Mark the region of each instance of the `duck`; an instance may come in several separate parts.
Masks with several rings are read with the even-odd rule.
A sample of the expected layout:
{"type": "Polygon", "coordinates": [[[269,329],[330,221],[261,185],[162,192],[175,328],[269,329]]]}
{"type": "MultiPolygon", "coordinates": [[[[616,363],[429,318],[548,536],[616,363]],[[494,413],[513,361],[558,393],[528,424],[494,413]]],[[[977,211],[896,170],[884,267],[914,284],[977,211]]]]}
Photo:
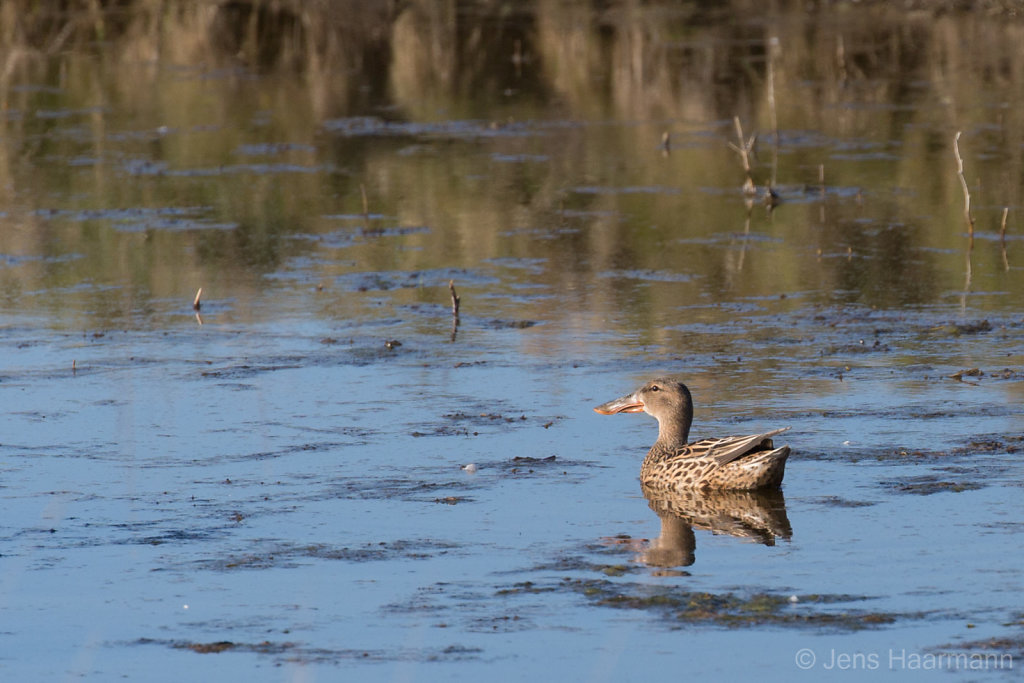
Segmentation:
{"type": "Polygon", "coordinates": [[[687,443],[693,418],[693,405],[691,393],[683,383],[667,378],[657,378],[649,381],[634,392],[595,407],[593,411],[605,415],[643,412],[657,419],[659,426],[658,437],[643,461],[640,478],[643,487],[673,491],[692,489],[749,490],[781,488],[790,446],[775,447],[771,438],[786,431],[787,427],[753,435],[709,438],[687,443]]]}

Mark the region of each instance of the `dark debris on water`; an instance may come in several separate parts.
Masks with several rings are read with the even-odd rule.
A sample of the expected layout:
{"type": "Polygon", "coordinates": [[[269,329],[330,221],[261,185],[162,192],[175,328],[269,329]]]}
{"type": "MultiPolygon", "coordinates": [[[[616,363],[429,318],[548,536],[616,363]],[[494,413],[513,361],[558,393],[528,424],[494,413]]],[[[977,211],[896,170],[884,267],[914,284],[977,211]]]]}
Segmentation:
{"type": "Polygon", "coordinates": [[[903,480],[887,481],[880,482],[882,486],[901,493],[907,493],[919,495],[929,495],[942,492],[960,493],[984,488],[985,484],[980,482],[967,480],[957,481],[946,480],[932,475],[926,475],[903,480]]]}
{"type": "MultiPolygon", "coordinates": [[[[843,631],[853,631],[889,625],[901,619],[922,618],[923,614],[908,614],[860,609],[822,609],[822,607],[869,600],[867,596],[837,595],[810,595],[792,596],[769,593],[754,593],[747,595],[693,591],[672,587],[655,587],[648,584],[619,582],[608,579],[577,579],[567,577],[556,583],[521,582],[498,591],[499,595],[506,596],[551,593],[575,593],[583,596],[596,606],[618,609],[641,610],[655,613],[671,625],[700,624],[733,628],[767,626],[804,627],[843,631]]],[[[613,577],[619,574],[603,572],[613,577]]]]}
{"type": "Polygon", "coordinates": [[[1024,373],[1008,368],[986,372],[978,368],[970,368],[957,371],[949,376],[950,379],[954,379],[962,382],[968,379],[979,380],[986,376],[992,379],[1001,380],[1010,380],[1024,378],[1024,373]]]}
{"type": "Polygon", "coordinates": [[[341,547],[322,544],[293,545],[284,543],[273,545],[259,543],[261,551],[202,560],[196,563],[198,568],[216,571],[231,571],[245,569],[265,569],[277,567],[295,567],[304,561],[324,560],[355,562],[389,561],[399,559],[424,559],[446,554],[459,546],[451,542],[436,540],[397,540],[388,542],[366,543],[359,545],[341,547]]]}
{"type": "Polygon", "coordinates": [[[455,643],[441,648],[401,648],[394,651],[311,647],[298,642],[284,641],[239,642],[226,640],[204,642],[180,640],[140,638],[130,644],[139,645],[158,645],[179,650],[189,650],[198,654],[243,653],[270,656],[286,662],[309,663],[338,663],[352,661],[413,661],[422,662],[463,661],[476,659],[483,653],[482,649],[455,643]]]}

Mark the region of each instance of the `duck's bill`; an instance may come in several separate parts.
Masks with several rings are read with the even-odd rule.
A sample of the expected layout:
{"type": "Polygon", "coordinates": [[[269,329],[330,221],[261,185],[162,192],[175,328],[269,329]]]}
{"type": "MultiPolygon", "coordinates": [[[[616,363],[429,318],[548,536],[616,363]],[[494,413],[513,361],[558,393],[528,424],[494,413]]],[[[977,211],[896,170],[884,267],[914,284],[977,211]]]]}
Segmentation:
{"type": "Polygon", "coordinates": [[[593,409],[595,412],[606,415],[611,415],[623,412],[628,413],[643,412],[644,408],[644,404],[633,393],[597,406],[593,409]]]}

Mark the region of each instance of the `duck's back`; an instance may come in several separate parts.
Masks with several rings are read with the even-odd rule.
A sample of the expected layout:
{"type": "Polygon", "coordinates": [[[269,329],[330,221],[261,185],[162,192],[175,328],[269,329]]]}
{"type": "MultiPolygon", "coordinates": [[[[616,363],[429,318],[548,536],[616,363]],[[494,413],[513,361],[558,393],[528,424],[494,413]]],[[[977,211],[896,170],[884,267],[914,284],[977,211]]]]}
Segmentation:
{"type": "Polygon", "coordinates": [[[678,448],[668,448],[656,443],[649,452],[641,467],[641,480],[644,485],[666,489],[706,488],[735,489],[776,488],[780,486],[784,475],[785,462],[791,452],[788,446],[774,448],[771,437],[785,430],[781,429],[757,435],[706,439],[678,448]]]}

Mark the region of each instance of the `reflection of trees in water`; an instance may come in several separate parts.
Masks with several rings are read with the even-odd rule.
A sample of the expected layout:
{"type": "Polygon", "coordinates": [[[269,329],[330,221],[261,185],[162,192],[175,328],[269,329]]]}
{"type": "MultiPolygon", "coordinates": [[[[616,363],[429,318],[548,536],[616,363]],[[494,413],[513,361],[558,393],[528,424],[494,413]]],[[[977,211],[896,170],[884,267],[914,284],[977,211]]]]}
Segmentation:
{"type": "MultiPolygon", "coordinates": [[[[432,237],[410,234],[401,253],[379,250],[367,267],[422,268],[445,262],[475,263],[496,255],[547,258],[552,266],[537,276],[586,307],[593,296],[620,313],[619,320],[642,329],[666,322],[678,305],[701,295],[740,296],[799,289],[840,290],[840,295],[881,305],[925,302],[956,285],[938,282],[936,255],[914,247],[958,248],[957,178],[936,170],[936,158],[946,164],[953,126],[962,129],[978,206],[1020,206],[1024,173],[1024,25],[979,14],[905,15],[881,5],[808,12],[802,3],[778,3],[769,12],[759,3],[597,3],[548,0],[526,3],[306,1],[252,2],[98,2],[79,12],[65,10],[66,3],[23,1],[0,7],[0,96],[11,110],[33,112],[59,96],[22,86],[55,84],[63,107],[95,108],[81,123],[81,138],[59,135],[62,119],[9,117],[1,131],[24,147],[0,149],[0,188],[18,188],[25,177],[19,158],[105,156],[109,112],[131,111],[152,127],[210,125],[217,133],[146,140],[154,159],[180,169],[238,162],[236,149],[253,133],[255,112],[270,112],[259,134],[270,140],[306,143],[311,150],[286,157],[297,164],[331,164],[340,171],[295,178],[271,172],[250,188],[252,175],[228,174],[209,184],[162,178],[145,202],[212,206],[220,221],[240,224],[237,235],[215,232],[196,239],[194,253],[209,264],[232,258],[249,267],[272,269],[282,262],[283,233],[318,229],[312,216],[339,211],[327,197],[351,198],[355,214],[363,184],[375,211],[405,224],[432,226],[432,237]],[[774,78],[782,152],[778,179],[784,202],[771,216],[756,207],[747,222],[738,197],[707,197],[704,188],[738,188],[743,179],[724,144],[733,115],[740,115],[748,132],[760,129],[767,150],[766,54],[777,38],[774,78]],[[323,133],[325,120],[368,114],[389,120],[481,119],[480,134],[349,136],[323,133]],[[870,185],[913,188],[941,220],[909,218],[869,191],[861,205],[831,192],[870,185]],[[568,126],[500,136],[502,128],[530,119],[593,123],[586,129],[568,126]],[[830,192],[820,202],[798,194],[801,183],[814,183],[823,163],[830,192]],[[493,150],[538,157],[537,162],[489,164],[479,159],[493,150]],[[880,155],[871,167],[835,155],[837,145],[850,146],[850,155],[880,155]],[[680,192],[616,193],[624,183],[680,192]],[[671,157],[655,152],[662,134],[673,132],[671,157]],[[644,270],[643,278],[594,278],[594,274],[644,270]],[[700,274],[692,281],[660,281],[664,272],[700,274]],[[772,249],[765,236],[807,249],[772,249]],[[258,87],[245,87],[252,72],[265,76],[258,87]],[[1000,102],[979,101],[979,85],[1000,102]]],[[[138,205],[137,186],[119,182],[115,169],[98,164],[91,176],[54,164],[33,182],[79,195],[102,192],[109,205],[138,205]]],[[[104,244],[97,252],[131,251],[122,244],[104,244]]],[[[764,161],[754,172],[759,186],[768,180],[764,161]]]]}
{"type": "Polygon", "coordinates": [[[881,306],[894,306],[926,303],[934,299],[937,285],[941,285],[935,266],[931,259],[920,250],[921,238],[919,228],[909,224],[874,222],[869,225],[848,221],[836,229],[843,234],[842,241],[849,245],[849,253],[836,256],[834,288],[840,300],[858,301],[881,306]]]}
{"type": "MultiPolygon", "coordinates": [[[[579,113],[693,119],[762,115],[766,56],[772,38],[779,38],[779,78],[805,94],[780,103],[785,108],[812,108],[851,99],[900,106],[918,99],[924,77],[955,95],[958,82],[976,80],[1003,87],[1021,83],[1024,60],[1018,51],[1024,26],[978,13],[909,16],[881,5],[808,12],[803,2],[780,3],[766,13],[763,4],[742,0],[724,4],[630,3],[599,4],[542,0],[534,4],[414,1],[365,3],[357,0],[283,0],[272,3],[239,0],[91,3],[77,12],[63,2],[5,2],[0,13],[0,32],[8,57],[15,52],[61,53],[70,50],[95,50],[97,39],[128,55],[210,66],[245,65],[263,72],[280,69],[304,75],[307,83],[316,78],[345,79],[372,89],[396,82],[402,100],[413,102],[441,89],[447,98],[499,97],[510,89],[557,97],[579,113]]],[[[899,136],[901,116],[895,115],[891,132],[899,136]]]]}

